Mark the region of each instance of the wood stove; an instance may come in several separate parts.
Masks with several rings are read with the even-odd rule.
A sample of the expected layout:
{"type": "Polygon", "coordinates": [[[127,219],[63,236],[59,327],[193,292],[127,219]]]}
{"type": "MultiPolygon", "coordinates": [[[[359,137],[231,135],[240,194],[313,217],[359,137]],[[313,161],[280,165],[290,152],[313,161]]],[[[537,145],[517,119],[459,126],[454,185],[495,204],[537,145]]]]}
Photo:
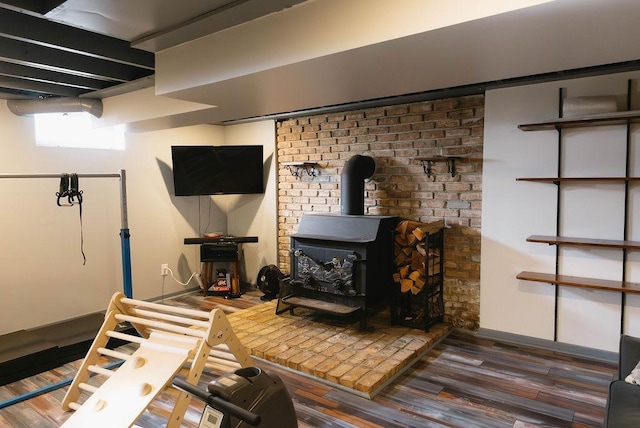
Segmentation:
{"type": "Polygon", "coordinates": [[[383,307],[390,302],[392,297],[394,268],[393,259],[394,231],[399,218],[392,216],[310,214],[302,218],[297,232],[291,236],[291,252],[290,275],[281,293],[277,313],[289,310],[293,313],[294,308],[303,307],[343,316],[351,315],[359,317],[361,330],[365,330],[368,312],[375,308],[383,307]]]}

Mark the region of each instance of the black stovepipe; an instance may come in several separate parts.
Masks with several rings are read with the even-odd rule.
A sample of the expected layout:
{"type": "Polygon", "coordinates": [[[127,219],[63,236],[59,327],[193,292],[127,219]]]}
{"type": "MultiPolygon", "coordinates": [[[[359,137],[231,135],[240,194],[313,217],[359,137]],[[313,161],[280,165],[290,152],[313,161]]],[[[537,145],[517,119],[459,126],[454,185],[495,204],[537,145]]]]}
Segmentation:
{"type": "Polygon", "coordinates": [[[360,155],[353,155],[345,164],[341,176],[341,213],[348,215],[364,215],[364,180],[372,176],[375,171],[375,162],[372,157],[360,155]]]}

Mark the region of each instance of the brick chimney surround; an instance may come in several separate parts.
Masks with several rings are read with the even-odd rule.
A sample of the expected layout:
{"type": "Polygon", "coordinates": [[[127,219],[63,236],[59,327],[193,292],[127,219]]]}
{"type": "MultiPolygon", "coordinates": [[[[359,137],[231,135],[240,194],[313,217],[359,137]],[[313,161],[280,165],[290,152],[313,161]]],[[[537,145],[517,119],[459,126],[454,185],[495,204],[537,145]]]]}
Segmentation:
{"type": "Polygon", "coordinates": [[[277,122],[278,196],[278,265],[283,272],[290,272],[290,238],[305,213],[340,213],[340,177],[345,162],[355,155],[365,155],[374,158],[376,166],[375,173],[365,182],[364,215],[388,215],[427,223],[443,219],[447,228],[445,232],[444,321],[458,327],[477,329],[479,325],[481,204],[482,200],[482,165],[484,114],[484,95],[469,96],[294,118],[277,122]],[[455,165],[455,177],[450,175],[446,162],[432,163],[432,176],[428,178],[418,157],[460,156],[455,165]],[[289,162],[316,162],[316,177],[302,173],[296,178],[285,165],[289,162]]]}

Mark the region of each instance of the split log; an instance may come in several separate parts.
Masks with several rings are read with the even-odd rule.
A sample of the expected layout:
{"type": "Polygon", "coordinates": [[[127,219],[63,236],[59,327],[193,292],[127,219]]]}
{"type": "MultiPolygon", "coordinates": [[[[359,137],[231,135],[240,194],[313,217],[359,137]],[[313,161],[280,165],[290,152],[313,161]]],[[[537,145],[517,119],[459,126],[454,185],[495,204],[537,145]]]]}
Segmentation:
{"type": "Polygon", "coordinates": [[[414,282],[411,288],[411,290],[412,294],[417,295],[424,288],[425,282],[424,277],[420,277],[415,281],[414,282]]]}
{"type": "Polygon", "coordinates": [[[411,260],[411,269],[415,271],[425,267],[425,257],[417,251],[413,251],[412,253],[411,260]]]}
{"type": "Polygon", "coordinates": [[[394,260],[395,265],[398,266],[402,266],[406,264],[407,264],[407,260],[411,260],[402,252],[396,256],[394,260]]]}
{"type": "Polygon", "coordinates": [[[409,271],[410,269],[408,265],[406,265],[401,267],[400,267],[399,271],[400,273],[400,277],[403,279],[407,278],[410,272],[409,271]]]}
{"type": "Polygon", "coordinates": [[[400,222],[396,228],[396,232],[401,235],[405,235],[409,234],[417,227],[425,223],[423,223],[415,221],[407,220],[403,220],[405,221],[400,222]]]}
{"type": "Polygon", "coordinates": [[[418,240],[423,241],[427,235],[427,234],[431,233],[435,233],[444,227],[444,220],[440,220],[435,222],[418,226],[412,230],[412,235],[414,235],[418,240]]]}
{"type": "MultiPolygon", "coordinates": [[[[406,245],[410,247],[413,247],[418,244],[419,238],[413,233],[409,235],[406,235],[406,245]]],[[[414,233],[416,229],[414,229],[414,233]]]]}
{"type": "Polygon", "coordinates": [[[420,272],[421,271],[415,270],[409,274],[408,277],[410,279],[414,281],[414,282],[418,280],[421,276],[422,276],[420,272]]]}
{"type": "Polygon", "coordinates": [[[398,234],[395,237],[395,241],[396,245],[403,247],[407,245],[407,237],[406,235],[398,234]]]}

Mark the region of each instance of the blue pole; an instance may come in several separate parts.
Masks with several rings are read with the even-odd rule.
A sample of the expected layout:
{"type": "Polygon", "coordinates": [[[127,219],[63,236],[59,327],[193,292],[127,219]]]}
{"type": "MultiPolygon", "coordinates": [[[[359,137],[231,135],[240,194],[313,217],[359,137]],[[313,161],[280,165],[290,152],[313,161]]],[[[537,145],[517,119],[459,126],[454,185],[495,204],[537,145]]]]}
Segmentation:
{"type": "Polygon", "coordinates": [[[52,391],[62,387],[68,385],[72,382],[72,378],[67,379],[28,393],[21,395],[0,403],[0,409],[4,408],[35,397],[52,391]]]}
{"type": "Polygon", "coordinates": [[[123,271],[123,293],[129,298],[133,298],[133,292],[131,266],[130,241],[130,235],[128,225],[127,200],[126,187],[126,171],[123,169],[120,170],[121,198],[121,230],[120,234],[121,240],[122,267],[123,271]]]}
{"type": "Polygon", "coordinates": [[[121,241],[122,264],[123,274],[123,291],[125,295],[129,298],[133,298],[132,279],[131,265],[130,244],[130,239],[129,229],[121,229],[120,233],[121,241]]]}
{"type": "MultiPolygon", "coordinates": [[[[68,385],[71,384],[74,378],[69,378],[58,382],[27,393],[21,395],[5,401],[0,403],[0,409],[22,402],[35,397],[55,390],[68,385]]],[[[107,365],[103,368],[110,369],[116,367],[124,363],[124,360],[121,360],[107,365]]]]}

